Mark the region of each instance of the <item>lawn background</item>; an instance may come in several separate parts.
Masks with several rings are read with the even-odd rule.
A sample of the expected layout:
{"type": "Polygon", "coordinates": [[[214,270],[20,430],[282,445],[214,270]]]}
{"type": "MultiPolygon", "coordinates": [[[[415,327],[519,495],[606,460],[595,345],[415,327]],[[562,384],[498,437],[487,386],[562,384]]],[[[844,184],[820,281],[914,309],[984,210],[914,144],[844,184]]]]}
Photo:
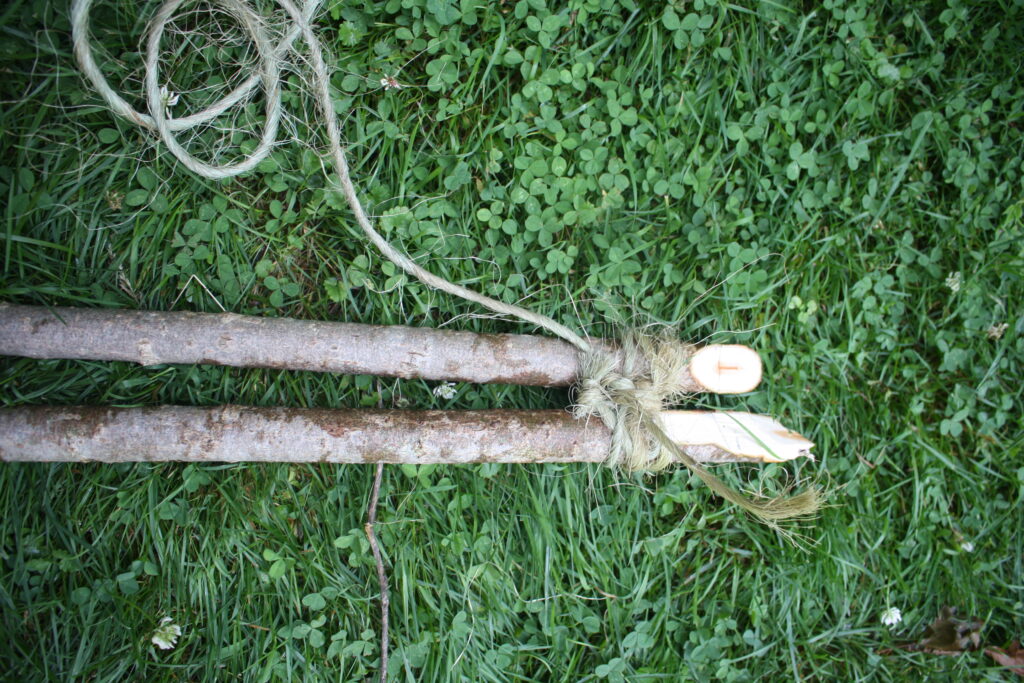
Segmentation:
{"type": "MultiPolygon", "coordinates": [[[[317,24],[337,70],[333,82],[358,189],[392,240],[436,273],[602,336],[624,324],[674,323],[688,339],[751,344],[765,360],[765,383],[744,397],[695,397],[692,405],[769,412],[816,442],[817,463],[795,467],[719,468],[732,484],[771,491],[797,476],[824,473],[836,489],[831,504],[794,544],[715,499],[683,470],[640,479],[585,466],[387,467],[378,531],[392,579],[392,680],[837,680],[1005,679],[980,651],[957,658],[875,651],[918,635],[945,604],[985,620],[984,643],[1005,646],[1024,626],[1022,429],[1024,213],[1024,6],[1019,2],[680,3],[398,0],[328,3],[317,24]],[[879,619],[888,606],[901,608],[904,622],[889,630],[879,619]],[[382,88],[389,75],[407,87],[382,88]]],[[[373,469],[353,466],[7,465],[0,467],[0,667],[11,680],[364,680],[377,671],[379,614],[377,580],[362,528],[373,469]],[[157,652],[148,639],[163,615],[184,627],[176,649],[157,652]]],[[[294,74],[284,92],[291,136],[254,174],[220,183],[194,178],[147,136],[111,115],[81,80],[71,54],[67,10],[58,3],[11,2],[0,9],[0,193],[3,213],[1,298],[15,303],[238,313],[487,331],[531,331],[409,282],[364,243],[341,200],[325,187],[308,100],[294,74]]],[[[8,359],[0,361],[2,404],[384,406],[451,409],[564,407],[565,391],[461,384],[452,400],[437,398],[428,383],[257,370],[8,359]]],[[[154,4],[119,2],[97,7],[92,23],[114,86],[138,73],[138,45],[154,4]]],[[[179,89],[213,86],[246,47],[203,46],[167,68],[179,89]]],[[[260,118],[259,97],[243,115],[260,118]]]]}

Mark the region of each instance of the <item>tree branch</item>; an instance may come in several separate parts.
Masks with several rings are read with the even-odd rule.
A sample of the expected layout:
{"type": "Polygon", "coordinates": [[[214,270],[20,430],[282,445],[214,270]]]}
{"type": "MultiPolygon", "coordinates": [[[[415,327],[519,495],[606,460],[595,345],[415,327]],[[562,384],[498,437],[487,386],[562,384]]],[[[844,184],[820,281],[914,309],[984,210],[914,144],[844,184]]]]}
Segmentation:
{"type": "MultiPolygon", "coordinates": [[[[556,386],[572,385],[579,371],[577,349],[562,340],[539,336],[508,334],[487,334],[398,326],[380,326],[221,314],[70,308],[50,308],[0,304],[0,355],[31,357],[128,361],[143,364],[205,364],[357,374],[461,382],[556,386]]],[[[681,379],[681,391],[749,392],[761,379],[761,365],[756,353],[745,347],[713,344],[699,350],[690,362],[691,372],[681,379]]],[[[612,342],[598,342],[611,350],[612,342]]]]}
{"type": "MultiPolygon", "coordinates": [[[[560,410],[405,411],[401,410],[338,411],[334,410],[227,406],[206,408],[169,406],[138,408],[73,407],[28,407],[0,409],[0,461],[75,461],[128,462],[139,461],[389,463],[479,463],[602,462],[611,445],[609,431],[597,420],[583,422],[560,410]]],[[[768,418],[742,413],[716,413],[721,424],[713,429],[706,424],[708,413],[664,412],[668,431],[690,457],[703,462],[785,460],[807,454],[813,444],[768,418]],[[690,432],[702,435],[698,443],[685,443],[690,432]],[[688,430],[686,424],[704,423],[699,430],[688,430]]]]}
{"type": "Polygon", "coordinates": [[[376,567],[381,595],[381,663],[379,679],[381,683],[387,683],[389,644],[389,583],[375,532],[377,506],[384,468],[384,463],[378,462],[376,467],[374,481],[368,508],[367,522],[364,529],[369,541],[376,567]]]}

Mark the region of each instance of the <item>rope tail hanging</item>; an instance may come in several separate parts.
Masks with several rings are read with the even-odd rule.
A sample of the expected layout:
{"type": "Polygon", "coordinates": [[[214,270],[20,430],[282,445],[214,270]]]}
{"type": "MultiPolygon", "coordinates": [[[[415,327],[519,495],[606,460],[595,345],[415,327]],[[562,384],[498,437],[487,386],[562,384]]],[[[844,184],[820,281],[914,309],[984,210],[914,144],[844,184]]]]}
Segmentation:
{"type": "Polygon", "coordinates": [[[311,23],[319,10],[320,0],[306,0],[300,8],[290,0],[276,0],[292,23],[275,44],[263,20],[245,0],[216,0],[216,4],[237,20],[254,45],[259,62],[259,70],[217,102],[188,117],[168,118],[166,92],[160,88],[159,53],[166,26],[186,0],[165,0],[150,23],[146,44],[144,87],[149,114],[135,110],[111,88],[93,58],[89,27],[92,0],[73,0],[71,13],[74,53],[87,79],[117,115],[139,126],[157,133],[170,152],[191,172],[210,179],[222,179],[246,173],[263,161],[276,143],[281,119],[281,72],[297,38],[305,42],[311,86],[326,129],[329,152],[342,191],[363,233],[387,259],[426,285],[544,329],[576,346],[582,356],[577,417],[597,416],[613,431],[613,446],[606,463],[627,471],[657,471],[680,461],[715,492],[768,523],[812,514],[821,506],[816,486],[795,497],[753,500],[737,492],[684,454],[666,435],[659,413],[678,393],[680,368],[691,352],[690,347],[670,338],[627,334],[620,356],[592,346],[584,337],[547,316],[494,299],[430,273],[393,246],[373,227],[355,191],[344,149],[338,117],[332,106],[328,72],[322,49],[311,23]],[[202,126],[246,100],[261,85],[266,97],[263,130],[258,144],[250,154],[235,164],[213,165],[194,158],[178,140],[175,134],[202,126]]]}

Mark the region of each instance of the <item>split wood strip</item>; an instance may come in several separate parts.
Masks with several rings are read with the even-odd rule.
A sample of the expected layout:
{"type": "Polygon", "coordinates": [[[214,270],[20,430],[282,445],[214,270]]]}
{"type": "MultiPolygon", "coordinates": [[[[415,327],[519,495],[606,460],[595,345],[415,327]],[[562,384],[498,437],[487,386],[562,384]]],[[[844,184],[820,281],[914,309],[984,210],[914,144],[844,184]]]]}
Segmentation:
{"type": "MultiPolygon", "coordinates": [[[[582,422],[561,410],[490,410],[474,411],[336,410],[227,406],[207,408],[170,406],[135,408],[83,407],[25,407],[0,410],[0,461],[69,462],[131,462],[142,461],[334,463],[407,463],[418,464],[604,462],[610,446],[610,431],[598,421],[582,422]]],[[[811,443],[766,417],[732,412],[741,420],[752,418],[768,421],[769,429],[744,439],[746,426],[730,435],[718,430],[723,440],[705,428],[701,443],[680,444],[691,458],[704,463],[769,461],[809,455],[811,443]],[[766,458],[763,453],[746,457],[727,451],[727,447],[750,452],[767,439],[781,450],[766,458]]],[[[666,411],[667,432],[686,431],[687,411],[666,411]]]]}
{"type": "MultiPolygon", "coordinates": [[[[560,339],[520,334],[488,334],[397,326],[384,326],[219,314],[25,306],[0,304],[0,354],[45,359],[55,358],[127,361],[142,364],[207,364],[354,374],[459,382],[557,386],[570,386],[578,375],[578,350],[560,339]]],[[[689,375],[681,379],[683,392],[741,393],[752,390],[761,380],[761,361],[754,351],[738,345],[711,345],[698,349],[691,360],[689,375]]],[[[615,348],[611,342],[602,342],[606,348],[615,348]]]]}

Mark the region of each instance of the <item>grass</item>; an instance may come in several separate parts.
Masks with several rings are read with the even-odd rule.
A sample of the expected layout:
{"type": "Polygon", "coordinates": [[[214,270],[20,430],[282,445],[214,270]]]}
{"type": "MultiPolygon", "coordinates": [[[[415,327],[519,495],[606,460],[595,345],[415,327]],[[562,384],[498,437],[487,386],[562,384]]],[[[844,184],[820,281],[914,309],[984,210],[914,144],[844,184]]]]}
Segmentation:
{"type": "MultiPolygon", "coordinates": [[[[1021,85],[1024,8],[1013,2],[763,4],[587,2],[366,2],[330,4],[319,24],[338,71],[334,81],[357,184],[392,239],[438,274],[603,335],[624,321],[678,323],[690,338],[751,344],[766,361],[763,387],[743,397],[698,397],[694,404],[769,412],[816,441],[817,463],[797,468],[719,469],[733,484],[771,490],[795,475],[821,472],[837,486],[830,508],[801,528],[802,548],[721,504],[683,470],[637,479],[581,466],[388,467],[378,528],[392,583],[392,680],[1007,680],[1010,675],[978,651],[954,658],[877,650],[917,637],[945,604],[985,620],[984,643],[1003,646],[1024,631],[1024,477],[1020,407],[1024,373],[1024,223],[1024,89],[1021,85]],[[890,605],[901,608],[904,622],[889,630],[879,618],[890,605]],[[409,87],[383,90],[385,75],[409,87]]],[[[0,664],[12,680],[364,680],[377,670],[378,588],[362,525],[373,472],[368,466],[6,465],[0,469],[0,664]],[[184,627],[176,649],[158,652],[148,640],[164,615],[184,627]]],[[[309,145],[284,144],[252,175],[220,183],[193,178],[147,137],[110,115],[76,75],[65,8],[15,1],[0,11],[2,299],[17,303],[214,311],[494,331],[525,331],[412,283],[373,254],[322,177],[308,103],[293,80],[285,95],[293,133],[309,145]]],[[[254,370],[4,358],[0,363],[2,404],[367,406],[383,403],[414,408],[561,407],[569,400],[561,390],[462,385],[451,401],[436,398],[427,383],[254,370]]],[[[105,3],[92,19],[114,80],[138,77],[136,44],[146,16],[129,3],[105,3]]],[[[244,44],[218,49],[195,43],[168,70],[178,91],[219,86],[217,64],[246,59],[244,44]]]]}

